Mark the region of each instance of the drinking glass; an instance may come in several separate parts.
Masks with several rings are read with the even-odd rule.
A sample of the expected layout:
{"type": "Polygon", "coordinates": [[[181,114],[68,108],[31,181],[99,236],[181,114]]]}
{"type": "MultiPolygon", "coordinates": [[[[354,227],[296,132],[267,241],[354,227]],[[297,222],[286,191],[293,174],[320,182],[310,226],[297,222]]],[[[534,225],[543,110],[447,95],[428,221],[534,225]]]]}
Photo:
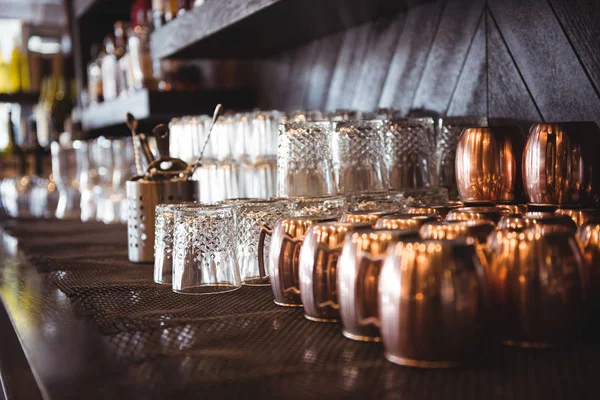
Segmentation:
{"type": "Polygon", "coordinates": [[[435,148],[435,137],[434,122],[432,118],[398,118],[389,121],[385,140],[385,159],[389,176],[390,188],[395,189],[417,188],[437,186],[437,175],[434,162],[435,148]]]}
{"type": "Polygon", "coordinates": [[[312,196],[334,194],[338,191],[334,179],[331,158],[331,124],[327,122],[289,122],[280,125],[279,141],[277,159],[278,196],[286,197],[299,196],[312,196]]]}
{"type": "Polygon", "coordinates": [[[154,263],[154,282],[161,284],[171,284],[173,271],[173,250],[174,228],[174,213],[177,206],[174,204],[160,204],[156,206],[155,227],[155,239],[154,250],[155,254],[154,263]]]}
{"type": "Polygon", "coordinates": [[[208,294],[232,291],[241,288],[241,279],[237,263],[236,250],[236,236],[234,212],[230,205],[220,204],[218,205],[201,205],[194,207],[186,207],[175,210],[174,222],[173,269],[172,286],[174,292],[185,294],[208,294]]]}
{"type": "Polygon", "coordinates": [[[359,211],[382,210],[390,211],[394,212],[399,211],[404,211],[401,206],[403,203],[398,202],[402,199],[399,192],[378,191],[380,192],[368,192],[350,195],[347,198],[347,205],[348,211],[359,211]]]}
{"type": "Polygon", "coordinates": [[[367,120],[363,121],[343,121],[334,123],[334,131],[332,135],[332,156],[335,176],[340,193],[346,194],[367,191],[379,191],[388,189],[388,176],[383,157],[384,151],[384,143],[386,124],[380,120],[367,120]]]}
{"type": "Polygon", "coordinates": [[[237,238],[237,257],[242,283],[251,286],[270,286],[268,264],[270,241],[270,233],[277,223],[289,215],[289,201],[281,199],[282,200],[251,200],[234,204],[234,208],[236,220],[237,238]]]}
{"type": "Polygon", "coordinates": [[[80,193],[78,187],[75,150],[70,143],[63,145],[58,142],[51,143],[52,163],[52,171],[59,193],[59,200],[55,216],[60,219],[79,217],[80,213],[80,193]]]}
{"type": "Polygon", "coordinates": [[[346,200],[344,196],[302,196],[290,198],[292,211],[292,216],[313,216],[333,218],[339,218],[346,210],[346,200]]]}

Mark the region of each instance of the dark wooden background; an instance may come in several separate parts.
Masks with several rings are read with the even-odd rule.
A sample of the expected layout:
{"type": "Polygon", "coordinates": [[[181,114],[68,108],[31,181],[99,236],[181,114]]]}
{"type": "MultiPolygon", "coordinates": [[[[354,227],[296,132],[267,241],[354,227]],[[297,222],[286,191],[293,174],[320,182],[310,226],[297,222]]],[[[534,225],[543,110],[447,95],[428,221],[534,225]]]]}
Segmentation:
{"type": "Polygon", "coordinates": [[[221,62],[209,72],[234,85],[248,85],[257,88],[260,107],[286,110],[354,108],[362,110],[372,110],[379,107],[393,107],[406,114],[422,112],[443,115],[483,115],[493,119],[510,118],[529,121],[593,120],[600,123],[600,0],[434,0],[409,6],[403,13],[336,33],[265,59],[221,62]]]}

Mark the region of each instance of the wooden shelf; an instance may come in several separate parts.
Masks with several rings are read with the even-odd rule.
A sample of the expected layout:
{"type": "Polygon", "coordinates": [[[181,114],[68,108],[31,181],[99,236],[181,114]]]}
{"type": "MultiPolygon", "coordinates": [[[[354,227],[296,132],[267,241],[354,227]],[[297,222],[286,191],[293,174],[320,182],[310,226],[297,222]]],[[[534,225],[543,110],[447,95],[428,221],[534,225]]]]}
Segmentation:
{"type": "Polygon", "coordinates": [[[250,109],[255,106],[254,93],[248,89],[208,89],[200,91],[179,92],[175,91],[166,92],[143,90],[139,91],[126,97],[120,97],[112,101],[100,103],[83,110],[81,114],[81,120],[84,131],[90,131],[120,125],[124,125],[126,112],[130,112],[139,120],[144,120],[150,118],[154,121],[167,121],[171,118],[184,115],[212,114],[217,103],[221,103],[227,109],[250,109]]]}
{"type": "Polygon", "coordinates": [[[128,20],[131,6],[133,1],[131,0],[72,0],[73,15],[78,19],[88,15],[95,17],[102,16],[114,16],[114,21],[124,18],[128,20]]]}
{"type": "Polygon", "coordinates": [[[332,33],[384,16],[389,16],[406,9],[408,3],[415,3],[394,0],[210,0],[158,29],[151,35],[151,52],[154,58],[187,58],[191,59],[232,57],[241,58],[270,55],[332,33]]]}
{"type": "Polygon", "coordinates": [[[21,93],[0,93],[0,103],[7,103],[30,104],[34,104],[38,102],[39,98],[39,93],[36,92],[32,93],[25,93],[19,92],[21,93]]]}

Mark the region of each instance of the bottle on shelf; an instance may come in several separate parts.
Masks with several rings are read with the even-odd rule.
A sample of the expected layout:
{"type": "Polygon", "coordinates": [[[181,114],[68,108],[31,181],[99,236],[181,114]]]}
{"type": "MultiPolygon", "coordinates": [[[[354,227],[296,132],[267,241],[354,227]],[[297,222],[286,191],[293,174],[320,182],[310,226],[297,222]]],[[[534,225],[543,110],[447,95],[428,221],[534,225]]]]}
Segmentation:
{"type": "Polygon", "coordinates": [[[117,81],[118,73],[118,68],[117,59],[115,53],[115,45],[113,39],[109,36],[107,36],[104,41],[105,54],[103,56],[101,60],[102,89],[104,101],[110,101],[116,98],[118,93],[117,81]]]}
{"type": "Polygon", "coordinates": [[[102,55],[99,50],[97,45],[92,46],[92,61],[88,65],[87,70],[88,92],[89,100],[90,104],[97,104],[103,100],[102,87],[102,75],[101,64],[100,64],[102,55]]]}
{"type": "Polygon", "coordinates": [[[16,36],[13,41],[13,47],[8,65],[9,82],[8,87],[8,93],[16,93],[21,92],[21,61],[22,57],[19,42],[16,36]]]}
{"type": "Polygon", "coordinates": [[[136,90],[144,88],[154,88],[155,84],[152,67],[152,59],[150,53],[150,49],[149,42],[151,30],[151,21],[148,17],[148,12],[149,8],[146,0],[138,0],[132,7],[131,13],[132,27],[128,32],[128,47],[130,58],[130,71],[131,89],[136,90]]]}
{"type": "Polygon", "coordinates": [[[165,17],[165,21],[168,22],[176,18],[177,14],[178,14],[179,4],[179,0],[163,0],[164,2],[165,17]]]}
{"type": "Polygon", "coordinates": [[[16,135],[12,118],[12,112],[10,109],[8,112],[7,126],[8,138],[8,144],[0,153],[4,161],[17,167],[13,169],[13,174],[17,173],[23,176],[26,172],[26,163],[25,154],[22,149],[18,144],[16,140],[16,135]]]}
{"type": "Polygon", "coordinates": [[[162,26],[166,23],[165,16],[165,4],[164,0],[152,0],[152,14],[154,27],[157,28],[162,26]]]}
{"type": "Polygon", "coordinates": [[[28,122],[29,127],[28,132],[29,138],[26,150],[28,169],[28,175],[36,175],[40,177],[45,176],[45,166],[47,157],[47,153],[40,144],[37,135],[37,124],[35,118],[30,118],[28,122]]]}
{"type": "Polygon", "coordinates": [[[9,81],[10,83],[9,74],[9,69],[8,64],[5,60],[2,53],[1,48],[0,50],[0,93],[5,93],[9,92],[10,88],[10,86],[9,81]]]}
{"type": "Polygon", "coordinates": [[[184,14],[194,6],[194,1],[192,0],[179,0],[178,3],[178,14],[176,15],[180,16],[184,14]]]}
{"type": "Polygon", "coordinates": [[[128,71],[130,70],[129,63],[130,58],[127,49],[127,27],[123,21],[118,21],[114,24],[115,54],[117,62],[117,95],[126,95],[128,91],[127,79],[128,71]]]}

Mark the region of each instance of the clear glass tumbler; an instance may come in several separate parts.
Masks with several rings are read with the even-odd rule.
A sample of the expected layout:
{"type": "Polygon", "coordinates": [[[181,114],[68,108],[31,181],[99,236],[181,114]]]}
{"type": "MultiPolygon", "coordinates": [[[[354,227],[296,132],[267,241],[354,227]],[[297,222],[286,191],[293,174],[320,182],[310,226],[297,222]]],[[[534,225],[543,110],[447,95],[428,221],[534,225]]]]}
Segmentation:
{"type": "Polygon", "coordinates": [[[384,152],[389,176],[390,189],[397,189],[418,188],[436,186],[438,181],[435,165],[435,137],[434,122],[432,118],[399,118],[388,121],[384,152]]]}
{"type": "Polygon", "coordinates": [[[333,173],[331,157],[331,124],[327,122],[289,122],[280,125],[277,165],[278,196],[286,197],[297,196],[313,196],[335,194],[337,190],[333,173]]]}
{"type": "Polygon", "coordinates": [[[367,191],[388,190],[388,176],[384,158],[384,142],[386,130],[386,122],[379,120],[365,120],[363,121],[343,121],[334,123],[335,128],[332,134],[332,154],[334,170],[339,192],[345,194],[367,191]]]}
{"type": "Polygon", "coordinates": [[[155,239],[154,250],[155,254],[154,263],[154,282],[161,284],[172,284],[172,279],[174,226],[174,212],[177,206],[174,204],[160,204],[156,206],[155,229],[155,239]]]}
{"type": "Polygon", "coordinates": [[[237,233],[237,257],[242,283],[251,286],[269,286],[268,258],[270,243],[270,231],[283,219],[289,216],[290,210],[289,202],[283,199],[278,200],[251,200],[234,204],[237,233]]]}
{"type": "Polygon", "coordinates": [[[236,257],[236,236],[234,212],[230,205],[221,204],[217,205],[201,205],[177,209],[174,215],[174,235],[172,288],[175,292],[185,294],[211,294],[231,291],[241,288],[241,280],[236,257]]]}

